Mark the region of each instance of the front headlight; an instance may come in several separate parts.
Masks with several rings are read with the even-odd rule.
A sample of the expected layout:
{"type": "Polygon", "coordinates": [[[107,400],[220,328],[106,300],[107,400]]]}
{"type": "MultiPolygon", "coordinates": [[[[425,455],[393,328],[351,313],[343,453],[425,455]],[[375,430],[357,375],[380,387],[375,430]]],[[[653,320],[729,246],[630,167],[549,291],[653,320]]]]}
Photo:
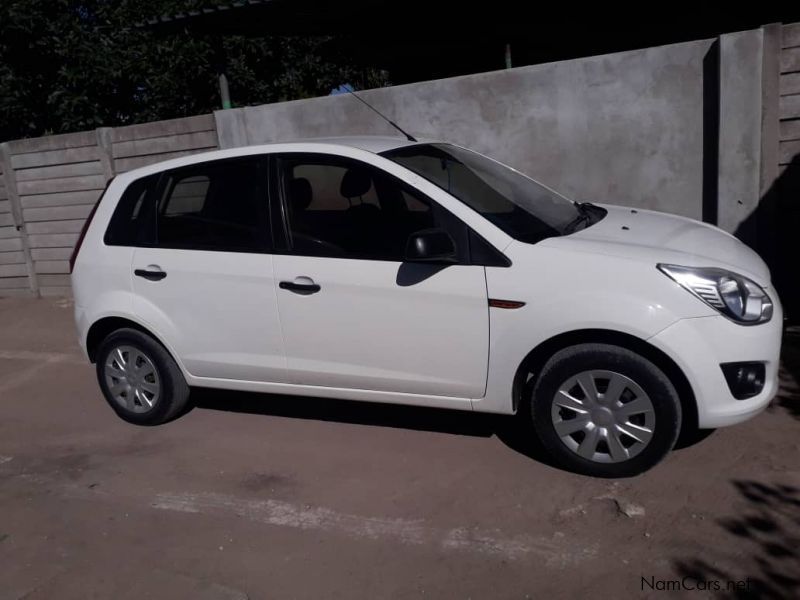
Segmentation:
{"type": "Polygon", "coordinates": [[[773,305],[771,299],[762,288],[748,278],[723,269],[713,268],[688,267],[658,263],[657,268],[694,295],[732,320],[741,324],[755,324],[769,321],[773,312],[773,305]]]}

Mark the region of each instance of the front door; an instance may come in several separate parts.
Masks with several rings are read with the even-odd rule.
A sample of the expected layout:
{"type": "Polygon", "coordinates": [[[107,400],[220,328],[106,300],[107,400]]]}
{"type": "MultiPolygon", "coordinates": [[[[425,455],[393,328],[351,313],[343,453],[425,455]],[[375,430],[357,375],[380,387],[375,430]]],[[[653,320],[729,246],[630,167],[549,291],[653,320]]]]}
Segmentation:
{"type": "Polygon", "coordinates": [[[150,205],[150,215],[143,215],[152,228],[145,243],[135,249],[132,266],[132,283],[139,317],[168,339],[188,371],[198,377],[237,380],[285,382],[286,374],[277,309],[266,191],[266,170],[261,159],[252,157],[202,163],[164,173],[150,205]]]}
{"type": "Polygon", "coordinates": [[[278,283],[277,295],[289,380],[296,384],[463,398],[480,398],[485,392],[488,359],[489,329],[485,268],[468,264],[416,264],[403,261],[408,234],[424,229],[452,226],[454,219],[422,194],[390,175],[358,161],[321,154],[284,155],[276,160],[277,180],[284,208],[286,251],[274,257],[275,278],[278,283]]]}

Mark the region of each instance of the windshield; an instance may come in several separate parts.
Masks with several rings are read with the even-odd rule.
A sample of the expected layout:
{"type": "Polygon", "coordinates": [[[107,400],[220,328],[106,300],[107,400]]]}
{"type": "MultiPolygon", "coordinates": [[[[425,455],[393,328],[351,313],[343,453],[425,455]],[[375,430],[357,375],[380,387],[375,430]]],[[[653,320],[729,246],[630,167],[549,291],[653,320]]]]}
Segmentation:
{"type": "Polygon", "coordinates": [[[384,157],[402,165],[448,192],[516,239],[524,242],[535,243],[545,238],[562,235],[575,231],[578,225],[589,226],[595,219],[578,205],[511,168],[474,152],[448,144],[420,144],[396,149],[382,153],[384,157]]]}

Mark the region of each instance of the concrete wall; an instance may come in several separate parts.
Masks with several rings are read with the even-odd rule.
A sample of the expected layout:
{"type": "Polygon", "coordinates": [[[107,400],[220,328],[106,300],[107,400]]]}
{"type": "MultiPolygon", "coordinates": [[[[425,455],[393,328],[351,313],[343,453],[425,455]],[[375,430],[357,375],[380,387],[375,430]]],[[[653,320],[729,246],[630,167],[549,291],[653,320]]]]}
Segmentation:
{"type": "Polygon", "coordinates": [[[719,45],[720,69],[719,118],[720,123],[719,140],[718,188],[718,226],[733,233],[739,226],[758,206],[760,198],[760,176],[762,109],[762,61],[763,31],[756,30],[720,36],[719,45]]]}
{"type": "MultiPolygon", "coordinates": [[[[641,50],[361,92],[363,98],[417,136],[447,140],[481,151],[513,166],[576,199],[653,208],[697,218],[702,217],[703,161],[703,92],[704,60],[713,39],[641,50]]],[[[215,112],[221,147],[334,135],[396,133],[370,110],[348,94],[330,97],[215,112]]]]}

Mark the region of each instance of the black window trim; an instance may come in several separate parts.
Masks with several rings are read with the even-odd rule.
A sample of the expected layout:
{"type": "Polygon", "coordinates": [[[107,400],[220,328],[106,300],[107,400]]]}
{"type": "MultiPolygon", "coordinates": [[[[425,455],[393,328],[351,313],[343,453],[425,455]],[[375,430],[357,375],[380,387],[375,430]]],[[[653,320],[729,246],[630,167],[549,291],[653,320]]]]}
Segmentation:
{"type": "MultiPolygon", "coordinates": [[[[457,265],[476,266],[510,267],[512,263],[506,256],[461,219],[423,192],[397,176],[375,165],[353,157],[319,152],[289,151],[291,152],[277,152],[268,154],[270,175],[270,203],[279,205],[279,210],[271,210],[271,216],[275,218],[277,212],[281,219],[280,233],[273,241],[274,254],[345,260],[355,260],[403,263],[407,261],[392,258],[347,256],[336,256],[332,257],[313,254],[299,254],[291,248],[286,194],[281,163],[288,160],[304,160],[352,161],[372,170],[378,171],[391,181],[421,197],[430,204],[431,210],[445,214],[451,219],[461,224],[463,231],[454,236],[450,228],[445,227],[446,231],[456,239],[457,251],[460,255],[457,265]],[[473,235],[478,238],[497,255],[483,261],[474,261],[470,240],[473,235]]],[[[277,230],[273,225],[272,229],[273,233],[277,230]]]]}

